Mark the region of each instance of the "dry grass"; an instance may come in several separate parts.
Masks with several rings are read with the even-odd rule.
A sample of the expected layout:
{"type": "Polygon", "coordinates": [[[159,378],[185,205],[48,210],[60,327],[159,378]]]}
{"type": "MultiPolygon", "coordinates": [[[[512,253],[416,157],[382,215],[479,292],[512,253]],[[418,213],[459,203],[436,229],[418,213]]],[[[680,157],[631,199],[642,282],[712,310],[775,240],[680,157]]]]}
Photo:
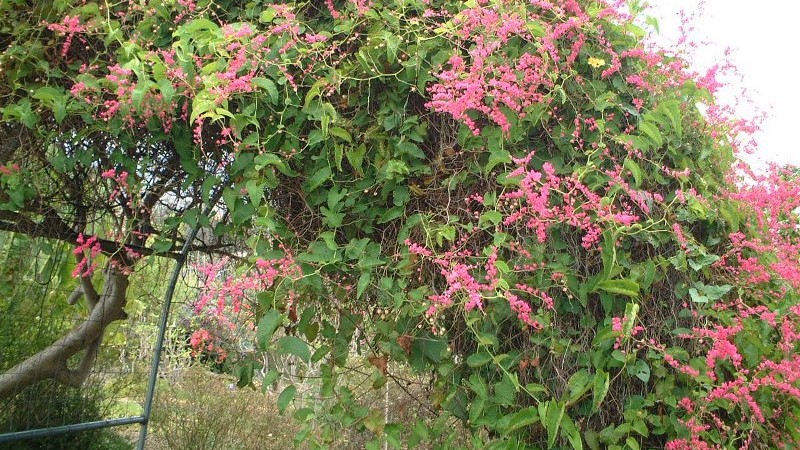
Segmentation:
{"type": "Polygon", "coordinates": [[[187,368],[159,389],[153,412],[153,424],[148,441],[148,450],[266,450],[291,448],[294,437],[300,428],[290,416],[280,416],[274,398],[269,394],[265,395],[248,389],[240,390],[235,387],[235,380],[231,377],[212,374],[203,368],[187,368]]]}
{"type": "MultiPolygon", "coordinates": [[[[212,373],[201,367],[193,367],[178,372],[159,387],[153,414],[153,422],[147,442],[147,450],[271,450],[295,448],[294,439],[304,426],[292,418],[290,412],[280,415],[276,404],[278,393],[269,392],[265,394],[249,389],[236,389],[234,377],[212,373]]],[[[364,407],[386,414],[388,421],[404,424],[408,431],[418,419],[429,424],[436,420],[437,414],[424,406],[429,393],[418,379],[404,388],[392,381],[380,389],[372,389],[368,382],[351,375],[347,380],[356,399],[353,407],[364,407]]],[[[326,432],[326,426],[332,425],[324,413],[317,417],[314,436],[328,448],[340,450],[362,449],[368,441],[383,438],[373,432],[355,427],[342,430],[335,426],[326,432]]],[[[443,448],[468,448],[468,434],[458,422],[452,422],[445,428],[449,431],[459,431],[457,441],[443,448]]],[[[301,406],[324,410],[329,405],[323,400],[306,399],[301,406]]],[[[441,440],[446,440],[447,436],[419,445],[418,449],[441,448],[441,440]]]]}

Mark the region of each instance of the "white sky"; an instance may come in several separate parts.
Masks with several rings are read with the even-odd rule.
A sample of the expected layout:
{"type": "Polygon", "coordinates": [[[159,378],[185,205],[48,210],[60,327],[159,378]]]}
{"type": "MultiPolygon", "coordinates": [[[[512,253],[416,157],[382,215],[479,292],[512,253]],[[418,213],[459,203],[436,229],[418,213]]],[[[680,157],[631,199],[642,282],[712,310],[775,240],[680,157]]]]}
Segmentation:
{"type": "MultiPolygon", "coordinates": [[[[704,11],[695,22],[695,29],[690,36],[697,41],[707,41],[712,45],[699,52],[695,61],[698,66],[707,67],[720,60],[726,47],[733,48],[731,58],[738,68],[743,78],[742,82],[756,106],[770,115],[762,127],[762,132],[756,137],[759,144],[758,157],[780,163],[790,163],[800,166],[800,32],[800,2],[793,0],[705,0],[704,11]]],[[[695,12],[699,1],[681,0],[650,0],[651,14],[659,20],[661,37],[669,42],[677,39],[680,22],[678,11],[695,12]]],[[[733,93],[723,93],[722,102],[734,103],[733,93]]]]}

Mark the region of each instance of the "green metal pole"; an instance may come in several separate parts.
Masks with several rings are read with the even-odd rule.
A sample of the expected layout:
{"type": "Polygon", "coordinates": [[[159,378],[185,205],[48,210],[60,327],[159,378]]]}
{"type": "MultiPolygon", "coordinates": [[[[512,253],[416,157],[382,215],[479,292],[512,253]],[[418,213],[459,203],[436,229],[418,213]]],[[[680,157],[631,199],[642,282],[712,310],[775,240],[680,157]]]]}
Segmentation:
{"type": "MultiPolygon", "coordinates": [[[[144,420],[141,424],[140,432],[136,450],[144,450],[148,427],[151,416],[152,408],[163,345],[173,297],[180,273],[186,261],[188,253],[195,238],[199,230],[199,224],[196,224],[191,230],[176,261],[176,266],[172,274],[169,284],[165,293],[165,300],[160,319],[154,357],[150,373],[147,392],[142,416],[144,420]]],[[[209,203],[209,205],[203,215],[207,215],[213,210],[213,206],[218,201],[220,190],[209,203]]]]}
{"type": "Polygon", "coordinates": [[[135,424],[144,424],[145,418],[141,416],[126,418],[112,419],[69,425],[9,433],[0,435],[0,443],[60,435],[70,433],[78,432],[135,424]]]}
{"type": "Polygon", "coordinates": [[[184,246],[176,262],[176,266],[171,277],[165,296],[165,301],[160,318],[154,357],[150,373],[143,413],[144,420],[141,425],[139,437],[137,445],[137,450],[144,450],[144,446],[148,429],[148,424],[151,416],[153,401],[157,380],[161,356],[164,342],[165,334],[170,312],[172,300],[180,272],[185,264],[186,258],[186,254],[196,234],[196,228],[190,232],[189,238],[185,241],[184,246]]]}

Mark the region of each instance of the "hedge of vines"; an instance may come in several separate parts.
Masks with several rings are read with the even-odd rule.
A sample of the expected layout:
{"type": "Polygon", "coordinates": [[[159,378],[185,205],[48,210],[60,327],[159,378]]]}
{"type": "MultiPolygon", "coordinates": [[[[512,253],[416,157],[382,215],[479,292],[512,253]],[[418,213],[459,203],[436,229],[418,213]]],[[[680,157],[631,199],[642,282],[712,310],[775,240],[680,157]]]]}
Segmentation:
{"type": "MultiPolygon", "coordinates": [[[[207,218],[200,203],[175,218],[160,210],[166,229],[198,224],[211,226],[217,236],[247,243],[236,275],[218,276],[222,263],[201,268],[210,281],[196,308],[220,314],[228,308],[252,312],[259,344],[319,365],[328,410],[301,409],[295,415],[306,422],[321,414],[334,423],[359,428],[400,449],[451,434],[446,422],[383,423],[383,414],[358,405],[343,377],[356,347],[367,358],[375,387],[413,372],[431,378],[424,399],[435,415],[461,422],[475,448],[670,449],[795,448],[800,416],[800,319],[797,215],[800,190],[794,171],[780,168],[759,176],[735,162],[749,127],[714,102],[717,79],[693,74],[679,55],[647,44],[638,2],[599,0],[347,0],[265,2],[225,0],[53,1],[6,0],[0,4],[2,42],[0,100],[4,130],[17,129],[47,153],[46,163],[2,160],[3,211],[23,211],[47,169],[69,173],[81,167],[103,172],[97,182],[134,203],[148,177],[130,149],[150,146],[179,159],[183,188],[210,202],[220,193],[218,209],[207,218]],[[105,145],[81,146],[101,135],[105,145]]],[[[169,242],[152,235],[147,242],[155,252],[169,252],[169,242]]],[[[310,445],[325,447],[325,433],[308,433],[310,445]]],[[[279,396],[284,409],[297,391],[292,385],[279,396]]],[[[251,381],[253,364],[241,369],[242,385],[251,381]]]]}

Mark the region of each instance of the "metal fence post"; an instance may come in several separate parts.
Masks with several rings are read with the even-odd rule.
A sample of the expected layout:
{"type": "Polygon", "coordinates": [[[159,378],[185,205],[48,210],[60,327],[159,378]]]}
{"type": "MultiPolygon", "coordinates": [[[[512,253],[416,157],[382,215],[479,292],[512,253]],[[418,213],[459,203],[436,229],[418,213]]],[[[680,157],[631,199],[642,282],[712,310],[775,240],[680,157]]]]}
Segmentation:
{"type": "MultiPolygon", "coordinates": [[[[165,293],[165,300],[160,319],[155,351],[148,383],[148,387],[142,416],[144,420],[142,421],[137,446],[137,450],[144,450],[148,429],[149,422],[151,418],[152,408],[163,345],[173,297],[180,273],[184,266],[191,246],[201,226],[197,223],[191,230],[176,260],[176,266],[172,274],[169,284],[165,293]]],[[[208,215],[213,209],[213,205],[215,205],[221,192],[221,189],[211,200],[206,210],[202,215],[208,215]]]]}

